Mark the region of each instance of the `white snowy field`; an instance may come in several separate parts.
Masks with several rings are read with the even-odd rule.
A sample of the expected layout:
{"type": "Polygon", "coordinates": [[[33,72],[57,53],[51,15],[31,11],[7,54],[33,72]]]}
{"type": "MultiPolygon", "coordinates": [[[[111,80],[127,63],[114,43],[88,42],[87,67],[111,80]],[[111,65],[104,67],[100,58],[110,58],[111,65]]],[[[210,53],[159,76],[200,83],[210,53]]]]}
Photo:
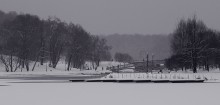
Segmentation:
{"type": "MultiPolygon", "coordinates": [[[[101,62],[99,68],[98,66],[97,70],[91,69],[92,70],[81,69],[71,68],[71,70],[69,71],[65,70],[67,69],[67,65],[64,61],[60,61],[57,66],[56,68],[48,67],[48,64],[40,65],[40,64],[38,61],[35,67],[34,71],[32,71],[32,68],[34,64],[34,62],[31,62],[30,65],[30,70],[28,73],[25,68],[21,69],[23,68],[16,69],[18,70],[15,72],[7,72],[5,71],[5,67],[4,65],[0,63],[0,77],[4,76],[11,77],[31,76],[48,75],[70,75],[74,76],[91,75],[96,75],[104,73],[109,73],[112,71],[108,70],[107,71],[107,67],[115,66],[121,64],[118,62],[101,62]]],[[[91,68],[91,63],[87,62],[86,65],[87,67],[91,68]]]]}
{"type": "Polygon", "coordinates": [[[107,83],[76,83],[61,81],[47,81],[48,83],[42,81],[38,81],[39,83],[31,83],[31,81],[27,83],[11,83],[14,82],[21,82],[25,80],[0,80],[1,85],[7,85],[5,86],[0,86],[0,105],[219,105],[220,103],[219,99],[220,95],[220,83],[185,83],[181,84],[165,83],[107,83]]]}
{"type": "MultiPolygon", "coordinates": [[[[102,73],[111,72],[106,70],[106,66],[114,66],[120,64],[113,62],[102,62],[100,67],[96,70],[85,70],[73,69],[70,71],[66,71],[66,64],[60,62],[56,69],[51,68],[44,66],[37,65],[35,70],[30,72],[20,71],[9,73],[4,72],[4,67],[0,66],[0,85],[0,105],[220,105],[220,74],[219,70],[213,70],[209,73],[205,72],[200,72],[196,74],[205,77],[209,78],[209,82],[201,83],[176,83],[178,84],[170,83],[84,83],[86,82],[77,83],[69,82],[68,79],[71,78],[77,79],[78,78],[85,78],[91,76],[95,76],[102,73]]],[[[180,75],[186,77],[190,75],[194,77],[192,73],[186,72],[173,72],[170,74],[167,73],[163,74],[150,74],[150,76],[158,78],[158,77],[167,78],[166,77],[174,76],[178,77],[180,75]]],[[[135,73],[136,76],[130,76],[130,73],[124,73],[120,75],[124,78],[137,78],[142,77],[142,74],[135,73]]],[[[123,70],[127,72],[131,70],[123,70]]],[[[117,73],[113,75],[118,76],[117,73]]]]}

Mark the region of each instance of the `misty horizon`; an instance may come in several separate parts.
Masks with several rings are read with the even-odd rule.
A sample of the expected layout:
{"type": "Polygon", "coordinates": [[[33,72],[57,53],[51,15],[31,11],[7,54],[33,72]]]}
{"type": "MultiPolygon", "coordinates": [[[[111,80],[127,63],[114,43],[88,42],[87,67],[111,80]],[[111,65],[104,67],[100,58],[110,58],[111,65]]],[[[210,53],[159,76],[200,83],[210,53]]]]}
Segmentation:
{"type": "Polygon", "coordinates": [[[0,105],[98,105],[129,105],[141,105],[143,104],[152,105],[219,105],[220,69],[220,16],[219,12],[220,8],[220,0],[0,0],[0,94],[0,105]]]}

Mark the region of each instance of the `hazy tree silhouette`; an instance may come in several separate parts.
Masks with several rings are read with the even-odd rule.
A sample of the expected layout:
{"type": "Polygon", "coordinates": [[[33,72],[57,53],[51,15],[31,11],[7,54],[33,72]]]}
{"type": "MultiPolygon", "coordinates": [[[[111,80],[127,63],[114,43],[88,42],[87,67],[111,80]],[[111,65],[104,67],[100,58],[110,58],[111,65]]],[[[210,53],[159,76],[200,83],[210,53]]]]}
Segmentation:
{"type": "Polygon", "coordinates": [[[215,47],[210,45],[210,44],[213,40],[209,39],[215,34],[211,29],[207,28],[205,24],[201,21],[196,19],[196,17],[194,17],[186,20],[182,19],[177,26],[173,34],[173,37],[171,41],[171,48],[173,53],[172,54],[178,56],[176,55],[181,55],[181,57],[175,58],[179,61],[182,61],[179,63],[188,64],[192,64],[190,65],[183,65],[186,66],[190,66],[192,69],[194,73],[196,73],[198,64],[201,63],[202,60],[210,56],[215,49],[216,52],[216,48],[213,48],[215,47]]]}

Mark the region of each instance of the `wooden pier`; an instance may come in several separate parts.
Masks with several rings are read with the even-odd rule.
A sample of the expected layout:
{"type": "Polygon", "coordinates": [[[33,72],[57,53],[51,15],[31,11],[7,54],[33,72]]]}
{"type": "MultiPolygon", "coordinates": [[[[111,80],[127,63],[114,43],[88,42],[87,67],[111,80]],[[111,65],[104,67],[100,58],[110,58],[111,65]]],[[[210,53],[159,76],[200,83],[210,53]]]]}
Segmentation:
{"type": "Polygon", "coordinates": [[[68,81],[75,82],[104,82],[121,83],[203,83],[205,80],[204,76],[202,79],[200,75],[188,74],[189,75],[185,74],[180,75],[176,74],[154,74],[138,73],[134,74],[136,73],[131,74],[133,73],[128,74],[122,73],[114,73],[105,76],[101,78],[93,79],[77,80],[70,80],[68,81]]]}
{"type": "Polygon", "coordinates": [[[117,80],[111,79],[113,80],[98,79],[88,79],[86,80],[70,80],[68,81],[75,82],[105,82],[120,83],[202,83],[206,80],[201,79],[199,80],[158,80],[160,79],[156,80],[155,79],[153,80],[139,80],[125,79],[117,80]]]}

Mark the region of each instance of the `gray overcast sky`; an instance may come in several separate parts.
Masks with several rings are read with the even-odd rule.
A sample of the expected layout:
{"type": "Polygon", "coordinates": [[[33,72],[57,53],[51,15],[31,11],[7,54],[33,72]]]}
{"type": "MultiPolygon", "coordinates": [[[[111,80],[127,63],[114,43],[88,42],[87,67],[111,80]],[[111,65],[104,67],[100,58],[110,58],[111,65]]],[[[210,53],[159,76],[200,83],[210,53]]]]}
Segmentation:
{"type": "Polygon", "coordinates": [[[93,34],[111,34],[115,33],[124,34],[132,34],[136,33],[143,34],[167,34],[171,33],[180,19],[183,18],[192,17],[195,13],[198,18],[202,20],[211,28],[220,30],[220,0],[0,0],[0,9],[6,12],[10,11],[14,11],[34,14],[39,16],[42,18],[46,18],[49,16],[56,16],[67,22],[71,21],[75,23],[81,24],[85,29],[93,34]]]}

